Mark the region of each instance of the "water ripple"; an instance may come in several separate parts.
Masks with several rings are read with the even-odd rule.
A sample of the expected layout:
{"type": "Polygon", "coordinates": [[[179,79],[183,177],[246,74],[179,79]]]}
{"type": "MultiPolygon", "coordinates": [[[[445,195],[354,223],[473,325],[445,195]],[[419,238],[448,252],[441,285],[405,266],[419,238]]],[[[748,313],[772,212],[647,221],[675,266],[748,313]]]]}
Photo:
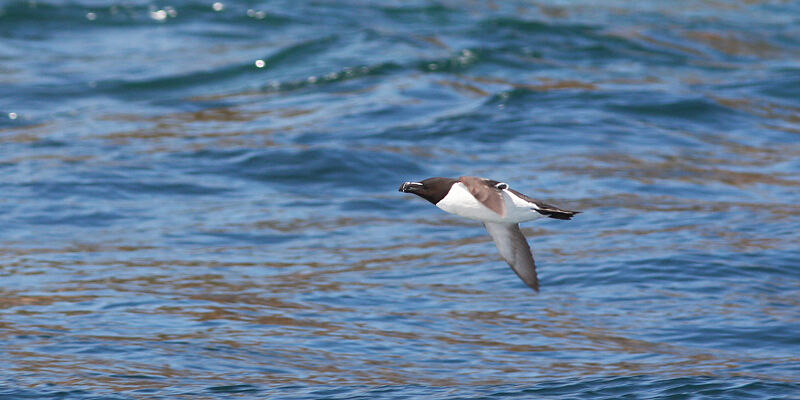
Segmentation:
{"type": "Polygon", "coordinates": [[[798,231],[800,167],[796,4],[753,2],[599,4],[507,2],[291,2],[249,3],[179,0],[174,3],[11,1],[0,7],[0,264],[0,337],[4,344],[4,379],[0,383],[0,398],[407,398],[544,397],[787,398],[798,394],[798,231]],[[535,253],[542,289],[538,295],[526,288],[500,258],[482,225],[443,213],[423,200],[396,192],[400,181],[467,174],[494,177],[547,202],[584,211],[572,221],[543,220],[521,226],[535,253]]]}

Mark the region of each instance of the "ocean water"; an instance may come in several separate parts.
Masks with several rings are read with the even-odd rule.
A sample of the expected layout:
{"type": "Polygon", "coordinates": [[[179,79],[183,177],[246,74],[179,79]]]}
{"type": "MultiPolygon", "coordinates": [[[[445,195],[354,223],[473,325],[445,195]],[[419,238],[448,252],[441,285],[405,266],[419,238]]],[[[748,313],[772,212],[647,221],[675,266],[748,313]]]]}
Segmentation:
{"type": "Polygon", "coordinates": [[[0,5],[0,399],[276,398],[295,399],[595,398],[800,398],[800,5],[791,1],[349,1],[9,1],[0,5]],[[396,191],[402,181],[461,175],[486,176],[506,182],[526,194],[582,213],[571,221],[543,220],[522,224],[537,259],[542,291],[533,293],[509,270],[481,225],[446,214],[419,198],[396,191]]]}

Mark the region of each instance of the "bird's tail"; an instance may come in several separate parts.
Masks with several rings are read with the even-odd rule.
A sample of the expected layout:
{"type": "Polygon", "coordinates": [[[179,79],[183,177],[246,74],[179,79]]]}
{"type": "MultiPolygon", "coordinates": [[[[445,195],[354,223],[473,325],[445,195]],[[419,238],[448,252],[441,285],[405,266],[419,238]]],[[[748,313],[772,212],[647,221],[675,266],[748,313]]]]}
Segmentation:
{"type": "Polygon", "coordinates": [[[569,220],[576,214],[580,213],[580,211],[572,211],[568,210],[560,209],[554,206],[547,205],[534,210],[541,214],[551,218],[562,220],[569,220]]]}

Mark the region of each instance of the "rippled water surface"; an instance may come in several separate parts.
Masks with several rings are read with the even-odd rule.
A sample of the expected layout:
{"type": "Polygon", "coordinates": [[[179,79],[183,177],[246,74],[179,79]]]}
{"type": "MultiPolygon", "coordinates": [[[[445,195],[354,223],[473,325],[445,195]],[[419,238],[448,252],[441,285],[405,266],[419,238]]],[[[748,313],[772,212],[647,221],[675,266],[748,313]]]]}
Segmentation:
{"type": "Polygon", "coordinates": [[[0,339],[2,343],[0,398],[117,399],[140,398],[621,398],[800,398],[800,8],[796,2],[385,1],[112,2],[43,0],[0,2],[0,339]],[[502,262],[482,225],[445,214],[420,198],[396,192],[402,180],[477,174],[505,181],[527,194],[583,213],[571,221],[542,220],[522,225],[536,254],[542,290],[537,296],[502,262]]]}

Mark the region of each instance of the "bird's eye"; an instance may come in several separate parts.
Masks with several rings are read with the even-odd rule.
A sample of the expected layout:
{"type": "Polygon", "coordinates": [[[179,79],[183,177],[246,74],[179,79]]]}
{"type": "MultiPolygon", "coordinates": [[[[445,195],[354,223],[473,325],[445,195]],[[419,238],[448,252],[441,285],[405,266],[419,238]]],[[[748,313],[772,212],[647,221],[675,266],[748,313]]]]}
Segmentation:
{"type": "Polygon", "coordinates": [[[508,189],[508,184],[506,183],[500,182],[502,183],[498,183],[494,186],[498,189],[503,190],[508,189]]]}

